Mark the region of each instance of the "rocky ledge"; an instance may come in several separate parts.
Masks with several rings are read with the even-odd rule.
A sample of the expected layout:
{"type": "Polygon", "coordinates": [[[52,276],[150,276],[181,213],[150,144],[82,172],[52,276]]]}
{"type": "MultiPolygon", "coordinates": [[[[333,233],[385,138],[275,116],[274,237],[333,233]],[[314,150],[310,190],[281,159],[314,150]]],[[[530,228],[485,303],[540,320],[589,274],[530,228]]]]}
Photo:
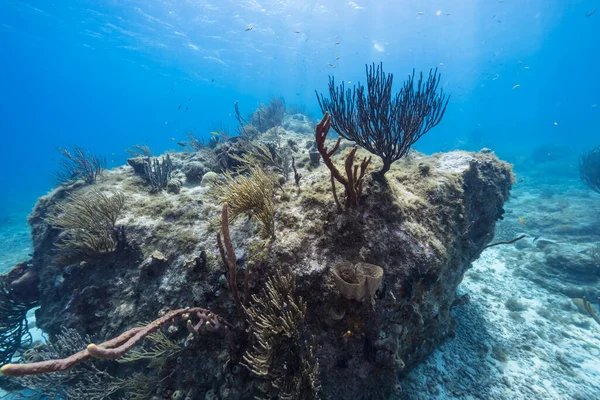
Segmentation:
{"type": "MultiPolygon", "coordinates": [[[[462,303],[455,292],[467,269],[493,238],[496,221],[501,219],[513,180],[510,165],[498,160],[492,152],[469,153],[458,151],[427,156],[414,152],[392,165],[384,185],[366,176],[358,207],[340,211],[333,200],[329,168],[310,159],[311,137],[287,132],[284,137],[293,150],[300,184],[281,179],[274,191],[274,236],[266,239],[261,235],[261,224],[253,219],[237,218],[228,225],[234,252],[236,285],[245,308],[236,307],[227,270],[219,252],[216,236],[222,230],[222,202],[215,187],[221,178],[204,153],[170,153],[173,184],[165,191],[151,192],[134,163],[104,172],[93,185],[78,184],[61,188],[40,199],[30,218],[35,250],[30,265],[39,278],[39,308],[36,313],[37,326],[49,334],[50,342],[64,337],[69,328],[100,343],[144,322],[154,320],[169,310],[191,307],[206,308],[231,324],[230,333],[186,330],[184,321],[174,320],[162,328],[164,338],[176,349],[154,357],[162,361],[148,364],[141,356],[130,363],[95,361],[108,376],[131,380],[137,371],[156,377],[149,393],[160,398],[253,398],[257,395],[308,399],[318,392],[322,398],[385,398],[399,391],[398,381],[455,332],[452,308],[462,303]],[[124,205],[117,221],[118,243],[114,251],[72,262],[58,256],[64,233],[49,222],[72,196],[95,190],[123,193],[124,205]],[[256,319],[252,324],[251,311],[261,312],[260,299],[269,298],[269,283],[283,276],[294,277],[285,305],[295,301],[304,327],[293,336],[283,337],[287,328],[275,329],[276,350],[268,355],[266,374],[259,376],[256,356],[256,319]],[[309,344],[298,347],[285,341],[290,339],[309,344]],[[285,382],[285,375],[295,375],[285,382]]],[[[343,171],[344,154],[332,157],[335,164],[343,171]]],[[[81,374],[75,379],[92,385],[81,374]]],[[[369,155],[359,149],[359,158],[369,155]]]]}

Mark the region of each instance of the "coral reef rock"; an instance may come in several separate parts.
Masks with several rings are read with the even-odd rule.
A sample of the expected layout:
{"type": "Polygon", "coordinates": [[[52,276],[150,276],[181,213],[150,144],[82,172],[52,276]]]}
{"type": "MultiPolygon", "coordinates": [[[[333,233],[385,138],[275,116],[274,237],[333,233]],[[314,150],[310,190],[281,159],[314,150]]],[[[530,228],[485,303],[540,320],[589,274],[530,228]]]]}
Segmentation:
{"type": "Polygon", "coordinates": [[[314,132],[314,124],[310,121],[308,117],[302,114],[295,114],[293,115],[286,115],[283,120],[282,127],[287,130],[298,132],[298,133],[311,134],[314,132]]]}
{"type": "MultiPolygon", "coordinates": [[[[324,165],[308,170],[311,136],[287,133],[298,145],[294,155],[301,178],[298,189],[292,179],[275,190],[275,237],[266,241],[260,237],[260,223],[240,217],[229,224],[236,255],[240,293],[244,282],[244,270],[249,268],[248,293],[261,294],[269,277],[280,271],[295,274],[295,294],[306,302],[306,329],[315,339],[315,353],[323,398],[366,399],[384,398],[398,392],[398,379],[431,354],[444,340],[455,335],[452,310],[458,286],[467,270],[493,237],[496,220],[501,219],[513,180],[510,164],[499,161],[493,153],[450,152],[425,156],[415,152],[395,163],[386,175],[387,184],[376,183],[367,175],[358,208],[339,211],[333,199],[329,169],[324,165]],[[379,265],[384,272],[375,295],[361,302],[342,297],[335,283],[333,267],[341,262],[379,265]]],[[[221,203],[208,184],[200,184],[206,171],[218,171],[209,158],[196,153],[173,153],[173,178],[185,182],[179,189],[150,193],[148,185],[135,171],[135,163],[104,172],[95,185],[101,189],[115,189],[124,193],[125,205],[116,225],[120,233],[116,252],[60,264],[57,260],[60,231],[48,225],[47,220],[68,197],[60,188],[41,198],[30,217],[34,245],[33,264],[39,281],[41,307],[36,313],[37,325],[53,338],[64,328],[74,328],[99,340],[111,338],[143,321],[155,320],[164,310],[194,306],[208,309],[240,327],[244,322],[224,278],[226,272],[217,247],[216,236],[220,223],[221,203]]],[[[229,342],[222,336],[207,333],[205,338],[188,345],[162,367],[170,369],[157,384],[157,397],[169,398],[194,388],[194,398],[252,398],[269,378],[254,377],[234,359],[229,358],[229,342]]],[[[168,331],[171,339],[183,342],[188,334],[184,324],[174,324],[168,331]]],[[[292,117],[286,119],[286,129],[297,125],[310,126],[308,120],[292,117]]],[[[343,171],[344,154],[339,151],[332,160],[343,171]]],[[[72,191],[85,194],[90,186],[80,186],[72,191]]],[[[236,344],[243,350],[248,348],[248,340],[236,344]]],[[[361,148],[356,157],[369,156],[361,148]]],[[[371,171],[381,167],[376,160],[371,171]]],[[[113,372],[123,367],[115,364],[113,372]]]]}

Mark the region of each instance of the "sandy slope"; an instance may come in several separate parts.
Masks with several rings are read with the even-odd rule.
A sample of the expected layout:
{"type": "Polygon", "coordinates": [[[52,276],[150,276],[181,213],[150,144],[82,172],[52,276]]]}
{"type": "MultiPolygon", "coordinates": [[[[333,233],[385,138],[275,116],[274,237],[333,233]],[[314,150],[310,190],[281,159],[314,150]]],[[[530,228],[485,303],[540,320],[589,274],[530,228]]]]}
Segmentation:
{"type": "MultiPolygon", "coordinates": [[[[467,274],[458,290],[470,297],[469,303],[456,309],[458,324],[456,338],[447,342],[403,382],[403,395],[411,399],[600,399],[600,326],[587,315],[581,314],[569,297],[557,291],[555,286],[534,282],[536,270],[540,275],[547,266],[539,261],[544,252],[536,248],[533,239],[539,235],[556,242],[562,252],[583,246],[595,246],[599,245],[597,218],[600,207],[600,197],[588,191],[576,180],[562,183],[563,187],[541,184],[534,186],[517,185],[513,190],[513,199],[507,203],[507,224],[513,232],[522,231],[530,235],[526,243],[496,247],[486,250],[467,274]],[[574,229],[556,229],[559,221],[574,229]],[[525,225],[517,222],[521,215],[526,220],[525,225]],[[528,267],[528,273],[521,272],[528,267]]],[[[581,294],[600,290],[594,279],[590,279],[590,286],[581,285],[581,294]]],[[[556,282],[557,288],[564,282],[556,282]]]]}
{"type": "Polygon", "coordinates": [[[32,252],[29,230],[27,223],[27,214],[16,213],[14,214],[0,215],[0,273],[6,272],[16,264],[29,258],[28,254],[32,252]]]}

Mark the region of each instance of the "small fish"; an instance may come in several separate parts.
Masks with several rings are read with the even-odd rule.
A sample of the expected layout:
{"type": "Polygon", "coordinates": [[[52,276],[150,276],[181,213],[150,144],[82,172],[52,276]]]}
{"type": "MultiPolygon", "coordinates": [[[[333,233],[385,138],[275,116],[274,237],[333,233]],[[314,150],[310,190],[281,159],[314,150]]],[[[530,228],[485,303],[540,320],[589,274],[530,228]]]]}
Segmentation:
{"type": "Polygon", "coordinates": [[[352,82],[350,81],[348,81],[347,84],[352,84],[352,82]]]}
{"type": "Polygon", "coordinates": [[[340,42],[338,41],[333,44],[337,45],[341,43],[340,42]]]}
{"type": "Polygon", "coordinates": [[[191,101],[191,98],[189,98],[188,101],[191,101]]]}
{"type": "Polygon", "coordinates": [[[520,87],[520,84],[517,84],[513,86],[513,90],[516,89],[520,87]]]}
{"type": "Polygon", "coordinates": [[[294,33],[298,34],[301,33],[299,30],[295,30],[294,33]]]}
{"type": "Polygon", "coordinates": [[[186,111],[190,110],[189,109],[189,107],[186,107],[186,111]]]}
{"type": "Polygon", "coordinates": [[[341,59],[340,58],[340,56],[338,56],[334,59],[337,60],[341,59]]]}
{"type": "Polygon", "coordinates": [[[170,139],[173,141],[176,139],[173,137],[170,139]]]}
{"type": "Polygon", "coordinates": [[[549,156],[550,158],[551,154],[550,151],[549,153],[548,151],[547,156],[549,156]]]}
{"type": "Polygon", "coordinates": [[[78,289],[75,289],[72,296],[70,298],[63,310],[63,311],[69,309],[75,300],[76,301],[79,297],[79,293],[78,289]]]}
{"type": "Polygon", "coordinates": [[[558,122],[554,122],[554,124],[553,122],[554,126],[558,126],[558,122]]]}
{"type": "Polygon", "coordinates": [[[521,217],[518,219],[521,224],[525,225],[525,220],[521,217]]]}
{"type": "Polygon", "coordinates": [[[597,107],[597,104],[593,104],[592,106],[591,104],[591,108],[593,108],[597,107]]]}
{"type": "Polygon", "coordinates": [[[249,27],[244,30],[246,31],[251,31],[253,28],[253,26],[249,26],[249,27]]]}
{"type": "Polygon", "coordinates": [[[331,63],[329,62],[327,63],[330,67],[335,68],[335,66],[331,63]]]}
{"type": "Polygon", "coordinates": [[[182,105],[181,104],[178,106],[178,110],[181,109],[182,105]]]}
{"type": "Polygon", "coordinates": [[[524,182],[525,180],[525,178],[521,178],[521,182],[524,182]]]}
{"type": "Polygon", "coordinates": [[[424,12],[418,12],[418,15],[424,15],[424,12]]]}
{"type": "Polygon", "coordinates": [[[221,134],[217,133],[219,132],[213,131],[209,133],[212,135],[218,136],[221,134]]]}
{"type": "Polygon", "coordinates": [[[178,145],[182,147],[186,147],[187,145],[187,143],[183,142],[177,142],[177,146],[178,145]]]}
{"type": "Polygon", "coordinates": [[[588,18],[595,14],[595,12],[598,10],[596,9],[593,10],[585,15],[586,18],[588,18]]]}

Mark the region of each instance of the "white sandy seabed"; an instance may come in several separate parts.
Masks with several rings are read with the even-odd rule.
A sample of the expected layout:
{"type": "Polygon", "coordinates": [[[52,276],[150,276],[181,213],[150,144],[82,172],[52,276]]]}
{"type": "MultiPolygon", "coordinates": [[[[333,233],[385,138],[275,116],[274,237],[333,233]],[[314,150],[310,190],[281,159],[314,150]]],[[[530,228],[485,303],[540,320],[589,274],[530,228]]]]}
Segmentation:
{"type": "MultiPolygon", "coordinates": [[[[507,249],[498,247],[484,251],[465,278],[459,290],[470,297],[470,303],[455,309],[458,324],[455,338],[447,341],[429,359],[410,374],[403,382],[403,396],[413,399],[600,399],[600,325],[587,316],[580,313],[568,297],[551,294],[526,279],[513,276],[509,257],[503,255],[507,249]]],[[[519,251],[509,248],[508,252],[519,251]]]]}
{"type": "Polygon", "coordinates": [[[548,239],[563,256],[574,260],[583,252],[593,249],[600,252],[600,195],[585,186],[574,171],[562,168],[573,175],[567,177],[549,173],[541,168],[522,168],[517,174],[517,182],[511,190],[511,199],[505,204],[506,214],[497,227],[498,240],[505,240],[525,233],[528,237],[514,244],[496,246],[485,250],[465,275],[458,292],[469,296],[470,302],[453,309],[457,319],[456,336],[445,343],[402,381],[402,399],[459,399],[600,400],[600,326],[586,313],[582,313],[571,299],[560,292],[557,287],[571,286],[578,297],[599,291],[600,264],[586,270],[590,279],[569,280],[568,275],[558,275],[548,264],[545,249],[535,250],[543,239],[548,239]]]}

